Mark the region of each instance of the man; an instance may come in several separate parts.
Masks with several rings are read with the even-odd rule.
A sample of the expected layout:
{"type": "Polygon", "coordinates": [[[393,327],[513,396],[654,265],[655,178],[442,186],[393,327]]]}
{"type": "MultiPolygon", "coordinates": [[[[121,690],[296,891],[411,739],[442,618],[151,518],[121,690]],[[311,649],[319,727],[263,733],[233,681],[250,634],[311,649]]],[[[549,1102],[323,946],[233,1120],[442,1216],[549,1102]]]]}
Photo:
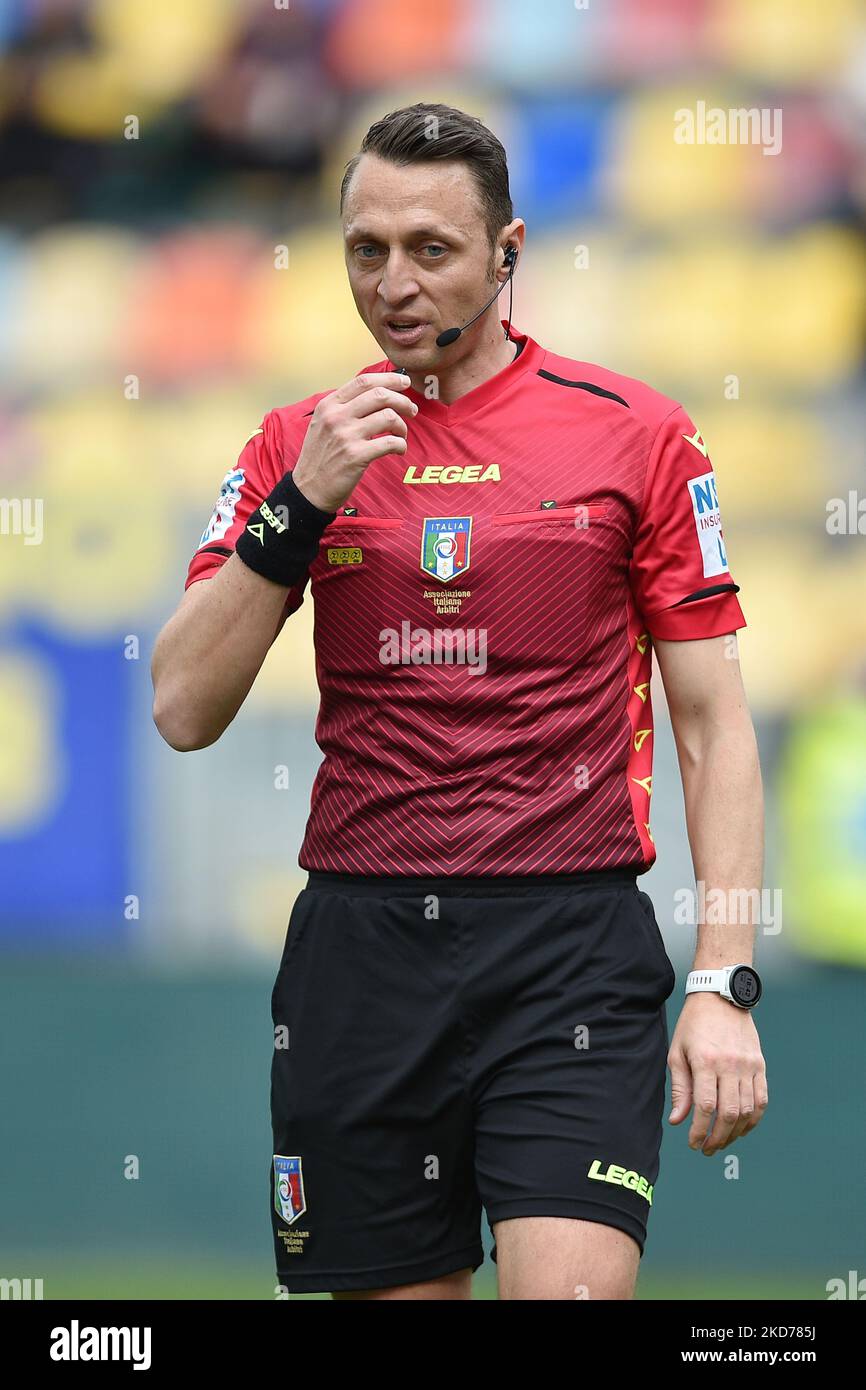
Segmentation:
{"type": "Polygon", "coordinates": [[[701,434],[680,406],[639,382],[554,354],[500,318],[492,298],[512,277],[524,246],[525,224],[513,216],[504,148],[479,121],[444,105],[415,105],[375,123],[345,173],[341,205],[347,271],[357,310],[386,355],[343,386],[269,413],[240,454],[189,568],[186,594],[154,650],[155,720],[167,742],[184,751],[213,744],[237,713],[273,641],[311,583],[321,704],[316,737],[324,753],[299,861],[310,876],[293,909],[274,992],[272,1219],[279,1281],[291,1292],[326,1291],[339,1298],[466,1299],[481,1257],[481,1206],[495,1235],[500,1298],[631,1298],[658,1174],[666,1056],[672,1072],[673,1124],[693,1111],[689,1145],[710,1156],[752,1130],[768,1102],[764,1063],[749,1008],[761,987],[750,967],[754,932],[750,921],[700,925],[692,984],[669,1051],[664,1004],[676,984],[650,899],[635,883],[656,857],[650,830],[652,748],[651,653],[655,646],[676,737],[696,878],[725,900],[761,885],[762,797],[757,751],[737,660],[735,630],[745,625],[727,563],[711,464],[701,434]]]}

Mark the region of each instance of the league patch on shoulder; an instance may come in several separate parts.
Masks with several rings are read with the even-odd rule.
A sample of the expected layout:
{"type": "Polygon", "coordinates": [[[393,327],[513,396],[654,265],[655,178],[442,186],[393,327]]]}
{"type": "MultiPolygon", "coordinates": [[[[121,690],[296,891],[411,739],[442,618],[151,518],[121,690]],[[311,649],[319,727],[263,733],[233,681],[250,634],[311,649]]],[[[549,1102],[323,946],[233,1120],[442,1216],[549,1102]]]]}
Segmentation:
{"type": "Polygon", "coordinates": [[[290,1225],[307,1210],[304,1189],[301,1158],[296,1156],[273,1155],[274,1173],[274,1204],[277,1215],[290,1225]]]}
{"type": "Polygon", "coordinates": [[[234,522],[236,506],[240,498],[245,479],[245,470],[236,466],[227,473],[222,483],[219,495],[209,522],[202,534],[198,548],[224,537],[234,522]]]}
{"type": "Polygon", "coordinates": [[[704,577],[713,577],[727,572],[728,568],[715,477],[712,470],[687,481],[696,528],[702,556],[704,577]]]}

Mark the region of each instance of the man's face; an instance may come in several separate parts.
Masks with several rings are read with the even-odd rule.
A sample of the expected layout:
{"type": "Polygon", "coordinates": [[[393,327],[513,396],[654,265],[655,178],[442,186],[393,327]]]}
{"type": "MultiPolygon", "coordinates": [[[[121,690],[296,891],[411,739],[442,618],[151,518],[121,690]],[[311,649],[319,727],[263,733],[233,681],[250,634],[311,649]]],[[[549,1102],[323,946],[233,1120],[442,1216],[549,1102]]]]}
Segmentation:
{"type": "Polygon", "coordinates": [[[472,330],[454,344],[439,350],[434,342],[438,334],[471,318],[495,289],[494,260],[481,210],[480,198],[470,170],[464,163],[451,161],[399,166],[369,154],[360,159],[345,198],[343,212],[345,254],[351,290],[360,315],[390,361],[415,372],[453,364],[473,350],[472,330]]]}

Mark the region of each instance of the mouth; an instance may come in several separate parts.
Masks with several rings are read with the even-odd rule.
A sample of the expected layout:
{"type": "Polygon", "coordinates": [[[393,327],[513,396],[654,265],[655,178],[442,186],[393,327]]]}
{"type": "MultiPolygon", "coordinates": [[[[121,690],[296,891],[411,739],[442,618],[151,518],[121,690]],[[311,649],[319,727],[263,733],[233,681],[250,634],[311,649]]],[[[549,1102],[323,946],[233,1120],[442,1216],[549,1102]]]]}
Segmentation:
{"type": "Polygon", "coordinates": [[[403,346],[411,346],[419,340],[428,326],[426,322],[416,320],[409,318],[405,319],[395,318],[386,320],[384,325],[389,337],[395,342],[403,346]]]}

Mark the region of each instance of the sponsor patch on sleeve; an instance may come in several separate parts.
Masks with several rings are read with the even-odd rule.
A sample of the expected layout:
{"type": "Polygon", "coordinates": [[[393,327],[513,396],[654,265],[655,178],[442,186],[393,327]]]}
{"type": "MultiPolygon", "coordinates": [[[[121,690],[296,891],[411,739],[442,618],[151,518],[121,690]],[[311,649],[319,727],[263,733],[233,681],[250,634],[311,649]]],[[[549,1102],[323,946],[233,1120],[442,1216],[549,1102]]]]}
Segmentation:
{"type": "Polygon", "coordinates": [[[702,556],[704,577],[713,577],[729,571],[724,542],[716,484],[714,473],[710,471],[688,480],[687,484],[691,500],[693,514],[702,556]]]}
{"type": "Polygon", "coordinates": [[[198,548],[224,537],[234,522],[236,507],[240,499],[245,477],[244,469],[236,466],[227,473],[222,483],[219,495],[209,522],[202,534],[198,548]]]}

